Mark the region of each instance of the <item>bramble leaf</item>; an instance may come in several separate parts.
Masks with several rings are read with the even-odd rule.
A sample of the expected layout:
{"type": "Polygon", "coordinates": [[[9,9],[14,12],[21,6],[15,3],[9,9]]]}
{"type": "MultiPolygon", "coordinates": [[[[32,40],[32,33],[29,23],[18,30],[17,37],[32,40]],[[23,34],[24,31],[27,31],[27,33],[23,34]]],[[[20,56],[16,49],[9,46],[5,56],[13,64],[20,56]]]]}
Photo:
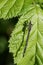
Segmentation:
{"type": "MultiPolygon", "coordinates": [[[[23,16],[19,20],[14,30],[11,35],[12,37],[11,37],[9,42],[10,42],[9,48],[10,47],[10,51],[12,51],[14,53],[14,56],[15,58],[19,58],[19,55],[21,59],[23,55],[23,49],[24,49],[26,43],[25,42],[26,42],[26,37],[27,37],[28,29],[26,28],[26,30],[24,29],[25,27],[24,26],[25,21],[28,21],[28,19],[30,19],[33,16],[33,13],[32,12],[33,12],[33,9],[32,12],[30,12],[24,16],[23,16]],[[17,54],[17,57],[15,57],[16,55],[17,54]],[[15,49],[15,51],[13,49],[15,49]],[[31,15],[30,15],[31,14],[31,15]],[[20,48],[21,47],[21,48],[20,48]],[[17,53],[18,53],[18,54],[17,53]]],[[[15,62],[19,62],[19,60],[18,59],[16,59],[16,61],[15,62]]],[[[29,21],[30,22],[30,20],[29,21]]],[[[28,23],[28,22],[27,22],[28,23]]],[[[26,26],[26,25],[25,25],[26,26]]]]}
{"type": "Polygon", "coordinates": [[[6,18],[4,19],[9,18],[11,18],[17,16],[17,15],[20,11],[23,5],[24,0],[19,1],[21,0],[0,0],[0,18],[6,18]]]}
{"type": "Polygon", "coordinates": [[[9,41],[10,45],[9,43],[9,51],[13,53],[14,61],[14,63],[17,63],[17,65],[43,65],[43,14],[41,9],[39,5],[34,5],[31,9],[27,10],[29,11],[27,12],[21,16],[17,24],[14,29],[14,30],[11,35],[11,37],[9,41]],[[29,29],[31,27],[31,30],[29,29]],[[32,24],[32,26],[30,25],[32,24]],[[29,28],[27,27],[29,26],[29,28]],[[30,23],[31,21],[31,24],[30,23]],[[24,24],[25,24],[25,25],[24,26],[24,24]]]}
{"type": "Polygon", "coordinates": [[[14,17],[19,16],[17,15],[21,15],[27,12],[28,12],[29,8],[30,10],[30,5],[32,7],[33,0],[0,0],[0,18],[8,19],[14,17]]]}

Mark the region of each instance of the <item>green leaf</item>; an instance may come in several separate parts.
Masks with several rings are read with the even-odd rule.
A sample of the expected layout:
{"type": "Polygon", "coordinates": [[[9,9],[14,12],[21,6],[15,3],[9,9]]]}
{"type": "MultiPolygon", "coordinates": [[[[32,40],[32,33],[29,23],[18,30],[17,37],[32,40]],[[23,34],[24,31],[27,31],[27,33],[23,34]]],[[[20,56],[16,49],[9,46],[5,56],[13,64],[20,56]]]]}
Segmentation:
{"type": "MultiPolygon", "coordinates": [[[[11,36],[12,36],[9,41],[10,42],[9,48],[10,47],[10,51],[12,51],[14,53],[14,56],[15,58],[19,58],[19,56],[22,58],[23,55],[23,49],[26,43],[25,42],[26,42],[26,37],[27,37],[27,34],[26,34],[29,31],[26,29],[25,34],[24,34],[24,30],[23,29],[24,28],[24,23],[25,23],[25,21],[26,21],[29,19],[33,16],[33,10],[30,9],[31,11],[29,13],[27,13],[24,16],[21,16],[17,24],[15,27],[14,31],[12,33],[11,36]],[[17,57],[15,57],[16,53],[18,52],[17,57]],[[20,46],[22,45],[22,47],[19,49],[20,46]],[[15,49],[15,51],[13,49],[15,49]],[[31,15],[30,14],[31,14],[31,15]],[[18,51],[19,51],[19,52],[18,51]],[[20,54],[20,55],[19,55],[20,54]]],[[[16,59],[16,61],[14,61],[18,63],[19,61],[18,59],[16,59]]],[[[29,21],[30,22],[30,20],[29,21]]]]}
{"type": "MultiPolygon", "coordinates": [[[[30,10],[30,6],[33,7],[32,5],[33,1],[33,0],[0,0],[0,18],[4,18],[5,19],[15,17],[19,15],[21,15],[27,12],[28,12],[29,8],[30,10]]],[[[36,1],[34,1],[34,2],[35,2],[36,1]]]]}
{"type": "Polygon", "coordinates": [[[24,13],[28,12],[28,10],[32,7],[34,6],[31,6],[35,4],[33,3],[39,3],[37,2],[42,3],[43,3],[43,0],[0,0],[0,18],[4,18],[5,19],[15,17],[19,15],[26,14],[24,13]]]}
{"type": "Polygon", "coordinates": [[[41,3],[42,5],[43,1],[43,0],[35,0],[36,3],[41,3]]]}
{"type": "Polygon", "coordinates": [[[41,9],[36,7],[36,14],[32,17],[32,21],[31,19],[33,25],[31,30],[29,39],[27,49],[25,55],[24,59],[23,57],[21,61],[18,65],[29,65],[27,64],[32,65],[36,64],[39,65],[43,65],[43,20],[42,16],[43,18],[42,11],[40,10],[41,9]]]}
{"type": "Polygon", "coordinates": [[[43,3],[43,0],[39,0],[40,3],[43,3]]]}
{"type": "Polygon", "coordinates": [[[21,0],[0,0],[0,18],[11,18],[17,16],[17,15],[20,11],[23,5],[24,0],[19,1],[21,0]],[[18,3],[19,3],[19,4],[18,5],[18,3]]]}
{"type": "MultiPolygon", "coordinates": [[[[29,11],[22,16],[20,18],[16,26],[15,27],[13,33],[12,31],[11,37],[9,41],[10,45],[9,43],[9,51],[13,53],[14,61],[14,63],[17,63],[17,65],[43,65],[43,12],[39,6],[40,5],[34,5],[34,8],[27,10],[29,11]],[[31,20],[32,27],[30,32],[28,28],[28,27],[30,24],[28,26],[28,22],[29,24],[31,20]],[[29,32],[29,36],[27,37],[27,36],[29,32]],[[26,39],[28,38],[28,40],[26,39]],[[24,25],[25,24],[27,25],[24,25]],[[27,45],[26,46],[26,44],[27,44],[27,45]]],[[[29,26],[29,28],[30,28],[30,27],[29,26]]]]}
{"type": "Polygon", "coordinates": [[[33,1],[31,0],[24,0],[24,3],[22,8],[20,12],[20,15],[25,14],[27,12],[29,12],[27,11],[33,7],[32,4],[33,1]]]}

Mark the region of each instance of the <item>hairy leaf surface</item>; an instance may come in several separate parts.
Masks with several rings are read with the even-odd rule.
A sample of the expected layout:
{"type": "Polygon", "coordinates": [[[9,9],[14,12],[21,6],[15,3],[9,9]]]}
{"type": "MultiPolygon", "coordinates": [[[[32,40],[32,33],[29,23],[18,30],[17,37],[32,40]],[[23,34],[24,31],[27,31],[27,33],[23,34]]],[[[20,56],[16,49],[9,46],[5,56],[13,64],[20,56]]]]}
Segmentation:
{"type": "Polygon", "coordinates": [[[16,26],[15,27],[14,31],[12,32],[11,37],[9,41],[10,44],[9,45],[10,52],[12,52],[14,57],[14,63],[17,63],[17,65],[43,65],[43,14],[41,9],[39,5],[33,5],[35,6],[31,7],[32,8],[27,11],[29,12],[27,12],[21,16],[16,26]],[[31,21],[32,26],[28,23],[30,23],[31,21]],[[30,26],[28,29],[29,24],[30,25],[30,26]],[[31,30],[30,29],[31,26],[31,30]],[[28,34],[29,32],[29,36],[28,34]],[[27,25],[24,25],[25,24],[27,25]],[[28,39],[27,40],[27,38],[28,38],[28,39]]]}
{"type": "MultiPolygon", "coordinates": [[[[32,8],[35,1],[36,2],[38,1],[36,0],[0,0],[0,18],[4,18],[5,19],[15,17],[19,15],[21,15],[27,12],[28,12],[28,10],[32,8]]],[[[39,2],[41,1],[43,0],[39,0],[39,2]]]]}
{"type": "Polygon", "coordinates": [[[19,1],[21,0],[0,0],[0,18],[11,18],[17,16],[17,15],[21,9],[23,5],[24,1],[24,0],[19,1]]]}

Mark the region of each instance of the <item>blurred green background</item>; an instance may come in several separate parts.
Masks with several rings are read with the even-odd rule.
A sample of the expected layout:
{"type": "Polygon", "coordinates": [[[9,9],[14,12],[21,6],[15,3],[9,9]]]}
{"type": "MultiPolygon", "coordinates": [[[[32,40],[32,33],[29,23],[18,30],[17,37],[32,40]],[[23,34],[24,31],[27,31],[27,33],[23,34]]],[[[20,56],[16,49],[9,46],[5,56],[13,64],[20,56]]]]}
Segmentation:
{"type": "Polygon", "coordinates": [[[14,18],[7,20],[0,19],[0,65],[14,65],[13,60],[13,54],[8,52],[10,51],[9,50],[8,45],[9,45],[8,41],[13,30],[13,29],[15,26],[18,20],[18,17],[17,17],[15,18],[14,18]]]}

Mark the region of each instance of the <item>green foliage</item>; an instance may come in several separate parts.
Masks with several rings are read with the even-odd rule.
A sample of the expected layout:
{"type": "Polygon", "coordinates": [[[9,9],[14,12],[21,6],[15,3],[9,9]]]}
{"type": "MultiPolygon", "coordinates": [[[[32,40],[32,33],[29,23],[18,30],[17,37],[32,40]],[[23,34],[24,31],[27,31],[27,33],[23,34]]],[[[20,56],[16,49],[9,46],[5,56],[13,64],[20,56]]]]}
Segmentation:
{"type": "MultiPolygon", "coordinates": [[[[29,7],[28,12],[26,11],[26,12],[24,12],[25,10],[23,10],[24,14],[20,18],[11,35],[11,37],[9,41],[10,44],[9,44],[9,50],[10,50],[10,52],[12,52],[13,53],[13,57],[14,57],[14,63],[17,63],[17,65],[28,65],[29,64],[29,65],[35,65],[36,64],[36,65],[43,65],[43,13],[39,5],[36,4],[32,5],[32,7],[31,6],[29,7]],[[28,25],[31,20],[32,28],[31,28],[31,31],[28,31],[29,29],[28,28],[29,25],[28,25]],[[30,32],[29,36],[27,41],[27,35],[28,35],[28,32],[30,32]],[[24,25],[25,22],[27,24],[27,26],[26,25],[24,25]],[[25,27],[25,31],[24,31],[24,27],[25,27]],[[26,46],[26,44],[28,45],[26,46]],[[28,44],[27,43],[28,43],[28,44]]],[[[30,28],[30,27],[29,28],[30,28]]]]}
{"type": "MultiPolygon", "coordinates": [[[[9,53],[13,53],[14,64],[21,65],[43,65],[43,0],[0,0],[0,33],[3,32],[5,34],[6,33],[8,37],[9,41],[9,46],[8,46],[9,48],[9,53]],[[19,20],[15,21],[17,20],[11,19],[14,17],[16,19],[18,16],[19,20]],[[10,33],[11,34],[11,38],[10,35],[10,33]],[[3,20],[6,19],[8,20],[3,20]],[[10,40],[9,38],[10,37],[10,40]]],[[[1,53],[6,49],[6,45],[8,44],[7,41],[8,40],[4,37],[0,37],[0,53],[1,53]]],[[[10,65],[12,63],[11,61],[10,65]]]]}
{"type": "Polygon", "coordinates": [[[1,0],[3,1],[0,0],[0,18],[11,18],[17,16],[23,5],[23,2],[24,0],[19,1],[21,0],[1,0]],[[19,3],[19,4],[18,5],[18,3],[19,3]]]}
{"type": "Polygon", "coordinates": [[[0,39],[0,53],[3,53],[5,51],[7,44],[8,43],[6,38],[3,36],[1,36],[0,39]]]}
{"type": "MultiPolygon", "coordinates": [[[[23,14],[27,12],[28,12],[28,10],[32,7],[32,3],[37,2],[38,2],[37,0],[33,1],[35,0],[1,0],[3,1],[0,0],[0,18],[4,18],[5,19],[15,17],[19,15],[19,14],[23,14]],[[19,3],[19,4],[18,5],[18,3],[19,3]],[[31,7],[30,8],[30,6],[31,6],[31,7]]],[[[42,3],[42,0],[39,0],[39,2],[41,1],[42,3]]]]}

